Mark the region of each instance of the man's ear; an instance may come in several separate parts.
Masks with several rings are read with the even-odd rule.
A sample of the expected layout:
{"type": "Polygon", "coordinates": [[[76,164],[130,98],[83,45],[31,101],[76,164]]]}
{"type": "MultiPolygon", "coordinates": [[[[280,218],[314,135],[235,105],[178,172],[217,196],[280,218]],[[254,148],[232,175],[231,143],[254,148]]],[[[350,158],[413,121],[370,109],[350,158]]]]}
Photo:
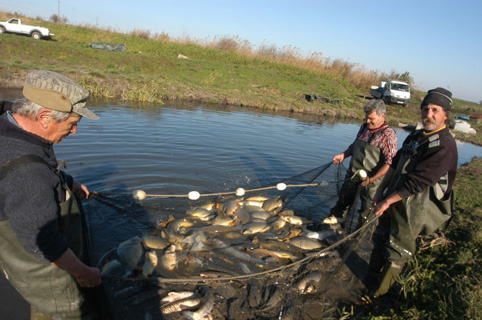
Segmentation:
{"type": "Polygon", "coordinates": [[[40,109],[37,114],[37,118],[36,120],[38,121],[42,128],[46,129],[48,126],[48,125],[52,119],[51,116],[51,110],[47,109],[43,108],[45,109],[40,109]]]}

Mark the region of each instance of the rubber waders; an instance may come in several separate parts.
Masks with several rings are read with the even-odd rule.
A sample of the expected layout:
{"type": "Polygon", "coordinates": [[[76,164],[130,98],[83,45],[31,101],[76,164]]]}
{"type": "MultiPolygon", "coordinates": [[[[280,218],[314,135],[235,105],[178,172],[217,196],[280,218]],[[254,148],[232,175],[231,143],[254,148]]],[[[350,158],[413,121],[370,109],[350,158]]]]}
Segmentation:
{"type": "Polygon", "coordinates": [[[398,263],[389,261],[384,267],[377,287],[376,287],[371,291],[374,298],[376,298],[386,294],[394,283],[401,272],[404,265],[399,265],[398,263]]]}
{"type": "Polygon", "coordinates": [[[368,269],[368,273],[365,279],[365,285],[369,290],[376,285],[379,278],[381,274],[381,271],[387,260],[382,250],[379,249],[375,246],[372,251],[370,258],[368,269]]]}

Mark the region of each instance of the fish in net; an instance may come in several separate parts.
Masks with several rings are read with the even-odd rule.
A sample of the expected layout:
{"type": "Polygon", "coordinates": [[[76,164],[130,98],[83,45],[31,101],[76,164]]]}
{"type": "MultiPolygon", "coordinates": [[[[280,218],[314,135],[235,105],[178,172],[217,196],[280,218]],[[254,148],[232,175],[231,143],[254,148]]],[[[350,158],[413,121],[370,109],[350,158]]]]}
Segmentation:
{"type": "Polygon", "coordinates": [[[83,204],[87,234],[85,240],[90,263],[101,268],[106,307],[113,319],[302,319],[307,317],[306,306],[315,301],[319,301],[352,251],[364,236],[366,227],[356,230],[358,200],[351,206],[345,225],[322,223],[337,201],[346,173],[346,167],[329,163],[296,176],[264,186],[251,185],[225,192],[203,194],[193,191],[183,195],[150,195],[139,189],[130,194],[93,193],[83,204]]]}

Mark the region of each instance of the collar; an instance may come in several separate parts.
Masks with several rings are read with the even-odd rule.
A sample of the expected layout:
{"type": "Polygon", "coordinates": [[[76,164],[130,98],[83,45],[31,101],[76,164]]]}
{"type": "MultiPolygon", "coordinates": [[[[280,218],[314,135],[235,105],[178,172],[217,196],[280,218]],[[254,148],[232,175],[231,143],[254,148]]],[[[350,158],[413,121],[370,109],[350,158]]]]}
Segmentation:
{"type": "Polygon", "coordinates": [[[374,132],[386,127],[388,127],[388,123],[384,122],[380,127],[374,129],[368,129],[368,125],[367,124],[367,128],[369,131],[370,132],[374,132]]]}
{"type": "Polygon", "coordinates": [[[433,131],[427,132],[424,130],[423,129],[423,133],[425,136],[430,135],[443,130],[446,128],[446,125],[442,126],[442,127],[438,129],[433,131]]]}
{"type": "Polygon", "coordinates": [[[9,110],[6,112],[8,121],[13,124],[20,128],[21,128],[21,127],[13,117],[13,112],[12,112],[9,110]]]}

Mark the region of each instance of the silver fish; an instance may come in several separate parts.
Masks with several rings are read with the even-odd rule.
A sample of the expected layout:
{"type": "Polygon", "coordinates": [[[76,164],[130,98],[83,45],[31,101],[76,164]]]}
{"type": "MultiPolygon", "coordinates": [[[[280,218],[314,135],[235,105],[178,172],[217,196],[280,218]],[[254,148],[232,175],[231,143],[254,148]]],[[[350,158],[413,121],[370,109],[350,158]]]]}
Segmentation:
{"type": "Polygon", "coordinates": [[[101,270],[101,276],[110,275],[114,273],[114,271],[118,270],[122,267],[122,263],[120,261],[116,260],[111,260],[104,265],[101,270]]]}
{"type": "Polygon", "coordinates": [[[321,281],[322,276],[321,272],[317,271],[316,271],[309,273],[301,278],[301,280],[299,280],[297,284],[297,288],[302,294],[306,294],[311,293],[316,289],[316,285],[321,281]]]}
{"type": "Polygon", "coordinates": [[[236,220],[240,222],[241,224],[245,224],[249,222],[250,220],[250,215],[248,211],[242,207],[241,206],[234,214],[234,218],[235,222],[236,220]]]}
{"type": "Polygon", "coordinates": [[[144,235],[141,239],[144,248],[146,248],[158,250],[162,250],[166,248],[169,244],[169,242],[162,238],[158,236],[152,235],[144,235]]]}
{"type": "Polygon", "coordinates": [[[289,240],[289,243],[295,246],[304,250],[314,250],[319,249],[323,246],[322,245],[318,240],[305,237],[301,236],[299,236],[289,240]]]}
{"type": "Polygon", "coordinates": [[[332,229],[325,230],[319,231],[314,231],[306,230],[306,228],[303,232],[304,235],[309,238],[314,239],[321,241],[329,237],[333,236],[337,234],[337,231],[332,229]]]}
{"type": "Polygon", "coordinates": [[[210,211],[206,209],[202,208],[193,208],[195,209],[190,209],[186,211],[187,214],[194,217],[201,218],[205,218],[212,215],[213,213],[210,211]]]}
{"type": "Polygon", "coordinates": [[[172,291],[168,293],[167,296],[161,299],[161,303],[164,305],[165,304],[170,303],[174,301],[180,300],[191,297],[195,295],[195,293],[191,291],[182,291],[180,292],[172,291]]]}
{"type": "Polygon", "coordinates": [[[262,266],[264,264],[263,260],[253,258],[248,254],[239,251],[227,245],[223,242],[222,241],[217,239],[213,239],[212,241],[213,245],[213,249],[215,249],[215,251],[222,252],[229,255],[234,257],[240,260],[250,262],[248,263],[258,264],[262,266]]]}
{"type": "Polygon", "coordinates": [[[240,202],[242,202],[238,199],[235,199],[221,204],[221,211],[228,215],[233,215],[235,212],[240,206],[240,202]]]}
{"type": "Polygon", "coordinates": [[[271,216],[270,214],[265,211],[256,211],[251,213],[251,219],[255,219],[268,220],[271,216]]]}
{"type": "Polygon", "coordinates": [[[126,264],[129,268],[133,269],[137,268],[137,266],[141,259],[144,251],[142,245],[141,240],[137,235],[121,243],[117,248],[117,255],[122,262],[126,264]]]}
{"type": "Polygon", "coordinates": [[[213,293],[209,290],[208,289],[207,287],[203,286],[204,295],[203,300],[203,305],[197,310],[193,312],[189,311],[183,311],[181,314],[185,317],[190,320],[199,320],[201,319],[210,313],[213,307],[215,302],[213,293]]]}
{"type": "Polygon", "coordinates": [[[268,231],[271,227],[268,225],[267,225],[265,221],[261,221],[263,222],[255,222],[247,224],[243,226],[243,234],[254,234],[268,231]]]}
{"type": "Polygon", "coordinates": [[[189,228],[193,226],[194,224],[193,222],[186,219],[177,219],[172,221],[167,225],[167,229],[174,232],[183,234],[187,233],[187,229],[185,228],[189,228]]]}
{"type": "Polygon", "coordinates": [[[150,277],[158,263],[158,258],[156,253],[152,251],[147,251],[145,254],[144,262],[142,266],[143,274],[144,277],[150,277]]]}
{"type": "Polygon", "coordinates": [[[264,202],[262,206],[264,210],[265,210],[268,212],[272,212],[276,214],[277,213],[281,210],[283,206],[283,201],[282,203],[281,197],[278,197],[274,199],[269,199],[264,202]]]}
{"type": "Polygon", "coordinates": [[[161,260],[161,265],[166,269],[172,272],[175,268],[177,263],[176,246],[172,243],[165,251],[163,258],[159,260],[161,260]]]}
{"type": "Polygon", "coordinates": [[[161,306],[161,310],[162,314],[170,314],[176,312],[181,312],[186,310],[190,310],[198,306],[199,306],[202,301],[201,297],[196,296],[172,302],[164,306],[161,306]]]}
{"type": "Polygon", "coordinates": [[[293,225],[301,225],[305,222],[304,221],[301,217],[288,215],[286,216],[280,216],[282,219],[288,222],[293,225]]]}

